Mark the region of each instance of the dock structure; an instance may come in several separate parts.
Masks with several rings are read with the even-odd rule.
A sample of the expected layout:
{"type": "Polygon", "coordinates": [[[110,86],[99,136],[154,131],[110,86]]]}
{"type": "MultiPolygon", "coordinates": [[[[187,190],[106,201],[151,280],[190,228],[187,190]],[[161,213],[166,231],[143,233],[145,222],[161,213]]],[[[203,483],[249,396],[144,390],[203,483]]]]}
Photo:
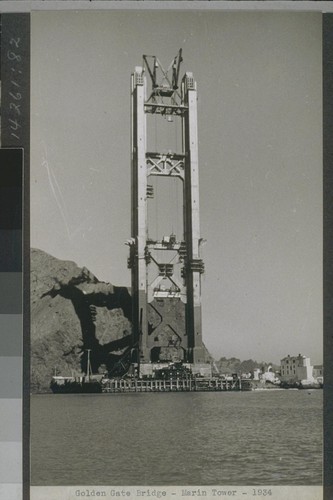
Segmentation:
{"type": "MultiPolygon", "coordinates": [[[[131,270],[132,302],[132,317],[134,344],[131,361],[138,364],[140,371],[140,363],[176,361],[187,363],[205,363],[207,355],[202,340],[201,297],[201,276],[204,271],[201,249],[202,239],[200,235],[199,210],[198,134],[197,125],[197,88],[192,73],[186,72],[180,81],[180,68],[182,60],[182,49],[165,70],[157,56],[143,55],[143,65],[134,69],[131,81],[131,199],[131,237],[127,242],[130,248],[128,266],[131,270]],[[151,215],[158,212],[164,224],[151,224],[151,215]],[[179,211],[172,217],[173,210],[179,211]],[[156,137],[162,138],[160,143],[156,137]]],[[[153,382],[142,382],[141,388],[153,389],[153,382]]],[[[182,381],[182,391],[188,386],[182,381]]]]}
{"type": "Polygon", "coordinates": [[[122,379],[110,379],[103,384],[102,393],[118,393],[151,392],[205,392],[228,391],[237,391],[241,390],[241,379],[227,380],[219,378],[215,378],[209,379],[205,378],[173,379],[149,379],[145,380],[135,379],[122,379]]]}

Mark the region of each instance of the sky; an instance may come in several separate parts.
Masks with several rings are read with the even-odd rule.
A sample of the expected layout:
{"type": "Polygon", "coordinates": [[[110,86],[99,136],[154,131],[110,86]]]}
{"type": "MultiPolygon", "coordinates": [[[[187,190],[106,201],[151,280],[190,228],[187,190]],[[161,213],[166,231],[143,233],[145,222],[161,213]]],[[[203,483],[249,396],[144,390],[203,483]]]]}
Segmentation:
{"type": "Polygon", "coordinates": [[[74,261],[80,266],[85,266],[101,280],[121,286],[130,286],[130,272],[127,268],[128,247],[123,244],[130,236],[130,76],[136,66],[142,65],[142,54],[155,54],[166,67],[179,50],[183,49],[182,73],[192,71],[198,87],[198,109],[201,236],[207,241],[203,249],[205,272],[202,279],[203,340],[213,356],[218,359],[223,356],[277,362],[286,355],[307,354],[315,364],[322,362],[322,116],[321,15],[316,13],[133,11],[104,12],[33,12],[32,20],[31,198],[31,245],[61,259],[74,261]]]}

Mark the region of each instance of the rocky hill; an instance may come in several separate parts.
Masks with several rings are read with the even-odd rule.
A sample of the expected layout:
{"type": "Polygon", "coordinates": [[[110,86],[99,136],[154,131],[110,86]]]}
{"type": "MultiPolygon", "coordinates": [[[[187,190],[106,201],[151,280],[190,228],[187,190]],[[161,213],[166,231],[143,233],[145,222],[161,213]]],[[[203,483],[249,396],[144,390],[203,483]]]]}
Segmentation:
{"type": "Polygon", "coordinates": [[[79,268],[74,262],[59,260],[40,250],[32,249],[31,254],[31,361],[32,369],[31,388],[33,392],[48,391],[51,378],[55,372],[64,375],[78,374],[86,371],[86,349],[91,349],[91,362],[93,372],[115,369],[131,342],[132,336],[130,319],[131,311],[131,298],[127,288],[114,286],[108,283],[100,282],[87,268],[79,268]]]}

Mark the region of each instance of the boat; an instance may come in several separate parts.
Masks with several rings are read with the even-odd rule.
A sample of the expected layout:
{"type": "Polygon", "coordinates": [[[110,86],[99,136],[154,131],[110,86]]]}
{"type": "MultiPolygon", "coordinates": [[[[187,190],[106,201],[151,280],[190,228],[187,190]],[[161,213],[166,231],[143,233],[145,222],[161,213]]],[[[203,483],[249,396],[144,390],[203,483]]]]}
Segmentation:
{"type": "Polygon", "coordinates": [[[50,386],[51,389],[54,394],[93,393],[102,393],[101,375],[93,375],[90,362],[90,349],[87,349],[88,354],[87,359],[87,370],[85,376],[59,376],[53,375],[50,386]]]}

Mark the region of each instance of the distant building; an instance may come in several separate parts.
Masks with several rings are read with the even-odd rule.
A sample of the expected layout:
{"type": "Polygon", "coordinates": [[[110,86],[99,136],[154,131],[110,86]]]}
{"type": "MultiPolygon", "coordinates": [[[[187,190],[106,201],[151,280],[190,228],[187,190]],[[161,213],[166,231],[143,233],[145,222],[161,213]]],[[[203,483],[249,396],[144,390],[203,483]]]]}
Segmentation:
{"type": "Polygon", "coordinates": [[[323,365],[314,365],[313,368],[313,376],[318,383],[322,385],[324,382],[324,370],[323,365]]]}
{"type": "Polygon", "coordinates": [[[297,382],[310,383],[314,382],[314,378],[313,367],[310,363],[310,358],[309,358],[300,354],[293,357],[289,355],[281,360],[281,374],[280,378],[282,382],[294,383],[297,382]]]}
{"type": "Polygon", "coordinates": [[[262,373],[260,378],[266,382],[270,382],[275,384],[280,382],[279,378],[276,375],[273,370],[271,365],[268,365],[267,370],[262,373]]]}
{"type": "Polygon", "coordinates": [[[314,365],[313,368],[313,374],[314,378],[323,377],[324,375],[323,365],[314,365]]]}

